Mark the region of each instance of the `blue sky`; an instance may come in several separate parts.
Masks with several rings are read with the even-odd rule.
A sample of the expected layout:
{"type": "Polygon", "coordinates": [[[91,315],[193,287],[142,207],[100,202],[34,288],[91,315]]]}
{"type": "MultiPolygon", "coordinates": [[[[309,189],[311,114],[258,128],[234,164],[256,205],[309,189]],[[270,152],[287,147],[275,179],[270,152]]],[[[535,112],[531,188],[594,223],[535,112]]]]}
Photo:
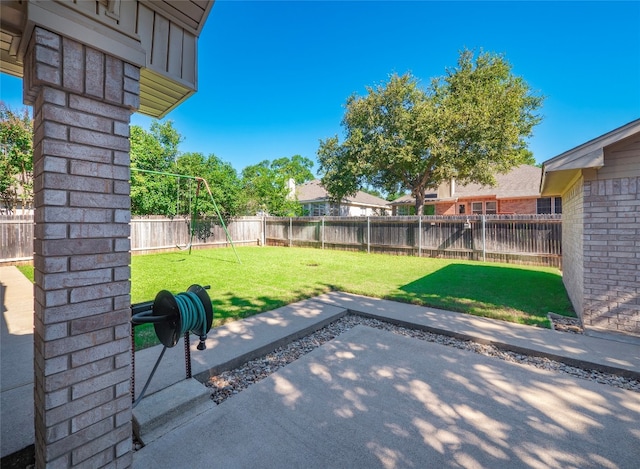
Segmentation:
{"type": "MultiPolygon", "coordinates": [[[[238,170],[261,161],[299,154],[315,161],[319,140],[343,133],[340,123],[349,94],[365,95],[365,87],[386,81],[391,73],[412,72],[426,87],[432,77],[444,75],[446,67],[455,67],[459,51],[464,48],[502,54],[520,76],[539,94],[547,96],[542,110],[543,122],[535,128],[529,147],[539,163],[640,117],[640,1],[611,2],[543,1],[534,2],[336,1],[216,1],[199,40],[199,91],[168,116],[185,139],[180,150],[214,154],[238,170]]],[[[3,75],[0,82],[1,97],[13,108],[21,107],[21,80],[3,75]]],[[[148,129],[151,119],[136,113],[131,122],[148,129]]]]}

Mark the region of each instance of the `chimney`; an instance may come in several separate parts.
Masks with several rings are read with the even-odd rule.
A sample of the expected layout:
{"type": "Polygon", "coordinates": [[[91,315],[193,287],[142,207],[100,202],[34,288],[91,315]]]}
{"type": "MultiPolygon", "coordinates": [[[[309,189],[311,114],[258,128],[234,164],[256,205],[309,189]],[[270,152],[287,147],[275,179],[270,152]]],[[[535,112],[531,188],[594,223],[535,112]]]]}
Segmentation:
{"type": "Polygon", "coordinates": [[[451,178],[450,183],[450,197],[454,198],[453,197],[455,196],[455,179],[453,178],[451,178]]]}
{"type": "Polygon", "coordinates": [[[295,179],[291,178],[289,178],[287,182],[287,186],[288,192],[287,198],[291,200],[295,200],[296,196],[295,192],[296,188],[295,179]]]}

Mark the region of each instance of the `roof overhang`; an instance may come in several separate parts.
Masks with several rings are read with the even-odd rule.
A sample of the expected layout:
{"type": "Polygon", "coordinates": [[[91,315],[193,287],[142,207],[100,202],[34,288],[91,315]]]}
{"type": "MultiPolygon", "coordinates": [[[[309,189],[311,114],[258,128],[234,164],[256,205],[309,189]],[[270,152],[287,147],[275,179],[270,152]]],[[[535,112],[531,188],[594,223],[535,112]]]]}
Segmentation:
{"type": "Polygon", "coordinates": [[[640,132],[640,119],[638,119],[559,155],[543,163],[543,168],[540,189],[541,195],[546,196],[562,195],[573,182],[579,177],[583,170],[591,169],[596,170],[602,168],[605,163],[604,158],[605,148],[640,132]]]}
{"type": "MultiPolygon", "coordinates": [[[[161,118],[197,91],[197,41],[215,0],[105,0],[76,2],[53,0],[3,0],[0,4],[0,71],[22,78],[24,71],[23,59],[34,27],[38,26],[90,46],[141,68],[140,79],[140,112],[155,118],[161,118]]],[[[32,98],[25,95],[25,100],[28,104],[32,98]]]]}

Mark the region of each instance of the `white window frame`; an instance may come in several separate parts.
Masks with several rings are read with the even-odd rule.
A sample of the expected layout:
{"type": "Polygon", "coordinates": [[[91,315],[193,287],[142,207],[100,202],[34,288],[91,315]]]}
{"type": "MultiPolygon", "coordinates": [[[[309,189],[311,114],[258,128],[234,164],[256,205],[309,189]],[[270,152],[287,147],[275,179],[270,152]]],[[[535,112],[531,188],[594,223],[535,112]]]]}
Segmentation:
{"type": "Polygon", "coordinates": [[[471,214],[474,215],[480,215],[484,213],[484,206],[483,202],[471,202],[471,214]],[[477,206],[479,205],[479,211],[477,207],[477,206]]]}

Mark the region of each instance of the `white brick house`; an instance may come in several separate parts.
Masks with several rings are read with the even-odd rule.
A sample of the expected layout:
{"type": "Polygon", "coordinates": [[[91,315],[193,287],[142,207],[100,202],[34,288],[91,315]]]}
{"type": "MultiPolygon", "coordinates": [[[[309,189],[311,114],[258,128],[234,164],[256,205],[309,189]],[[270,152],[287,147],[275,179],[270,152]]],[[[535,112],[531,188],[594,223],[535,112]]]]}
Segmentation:
{"type": "Polygon", "coordinates": [[[563,214],[563,280],[572,303],[587,332],[601,330],[640,335],[640,118],[546,161],[543,166],[541,192],[543,196],[562,196],[563,214]]]}
{"type": "Polygon", "coordinates": [[[340,204],[334,203],[330,200],[330,195],[319,180],[314,180],[309,182],[290,188],[303,208],[305,216],[371,216],[386,215],[390,207],[387,201],[383,199],[359,190],[354,196],[344,197],[340,204]]]}

